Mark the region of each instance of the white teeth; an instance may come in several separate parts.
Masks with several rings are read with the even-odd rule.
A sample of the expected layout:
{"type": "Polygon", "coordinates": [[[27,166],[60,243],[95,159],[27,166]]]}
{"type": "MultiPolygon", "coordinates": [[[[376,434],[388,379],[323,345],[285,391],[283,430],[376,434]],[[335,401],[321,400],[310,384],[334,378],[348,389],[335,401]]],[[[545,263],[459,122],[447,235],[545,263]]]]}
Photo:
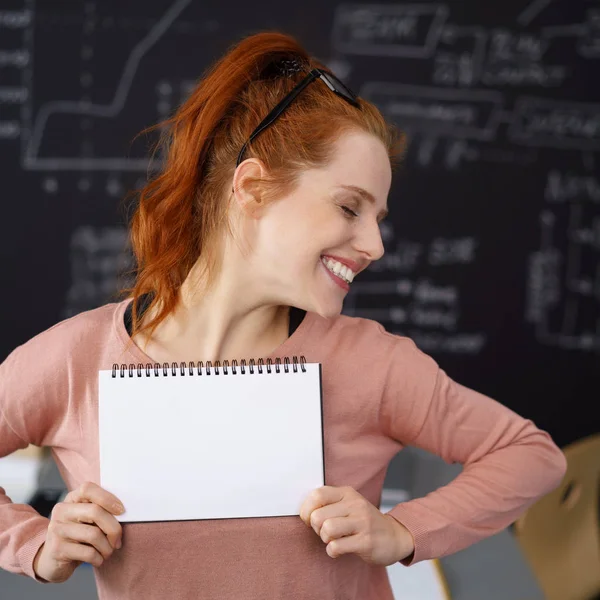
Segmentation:
{"type": "Polygon", "coordinates": [[[352,283],[353,279],[355,275],[351,269],[335,260],[326,257],[322,257],[322,261],[325,266],[332,272],[344,280],[348,283],[352,283]]]}

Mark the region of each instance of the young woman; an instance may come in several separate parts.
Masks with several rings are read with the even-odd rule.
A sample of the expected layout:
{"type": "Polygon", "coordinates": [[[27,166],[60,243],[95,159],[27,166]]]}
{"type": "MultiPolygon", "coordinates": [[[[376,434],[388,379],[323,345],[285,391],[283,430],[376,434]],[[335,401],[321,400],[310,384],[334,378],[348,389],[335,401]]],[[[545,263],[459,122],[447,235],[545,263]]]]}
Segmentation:
{"type": "Polygon", "coordinates": [[[398,561],[406,565],[453,553],[506,527],[527,507],[560,484],[566,460],[547,433],[494,400],[455,382],[409,339],[391,334],[375,321],[341,315],[343,301],[355,277],[384,254],[379,225],[386,214],[393,167],[403,145],[374,106],[358,98],[289,36],[268,32],[245,38],[216,63],[168,123],[163,171],[143,189],[131,225],[131,239],[138,263],[137,277],[125,300],[111,303],[60,322],[14,350],[0,367],[0,457],[31,444],[50,446],[70,492],[48,519],[0,494],[0,567],[45,582],[64,582],[82,561],[93,563],[100,600],[203,599],[390,600],[392,595],[385,567],[398,561]],[[313,491],[303,502],[299,518],[263,518],[119,524],[118,499],[99,486],[97,372],[114,364],[267,359],[297,355],[323,365],[325,456],[328,485],[313,491]],[[400,503],[385,515],[377,508],[389,461],[407,444],[423,448],[465,468],[453,482],[424,497],[400,503]]]}

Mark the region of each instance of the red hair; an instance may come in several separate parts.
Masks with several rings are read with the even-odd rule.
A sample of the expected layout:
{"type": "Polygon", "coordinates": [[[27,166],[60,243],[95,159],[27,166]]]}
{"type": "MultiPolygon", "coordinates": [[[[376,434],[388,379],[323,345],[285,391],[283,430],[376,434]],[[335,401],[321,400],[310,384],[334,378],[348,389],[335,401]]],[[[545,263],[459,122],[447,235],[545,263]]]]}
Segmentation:
{"type": "MultiPolygon", "coordinates": [[[[130,223],[131,246],[137,262],[134,285],[120,291],[134,300],[132,308],[132,334],[147,330],[149,337],[161,321],[176,308],[179,290],[194,264],[201,255],[207,287],[213,282],[219,268],[218,240],[227,221],[227,194],[231,192],[231,184],[239,151],[257,125],[278,101],[314,67],[327,68],[309,55],[293,37],[277,32],[264,32],[246,37],[229,49],[226,54],[210,67],[188,98],[170,118],[147,129],[143,133],[161,128],[163,132],[156,146],[166,158],[162,171],[139,191],[139,199],[130,223]],[[303,69],[292,76],[264,77],[265,72],[274,62],[285,58],[298,60],[303,69]],[[150,292],[153,297],[149,307],[157,312],[150,321],[140,325],[137,309],[138,298],[150,292]]],[[[393,169],[404,148],[403,137],[393,126],[388,125],[377,108],[360,98],[361,111],[348,103],[319,82],[307,86],[272,126],[260,134],[247,148],[243,158],[256,157],[263,161],[270,176],[260,182],[267,187],[267,200],[291,192],[300,169],[326,165],[331,156],[336,139],[347,130],[361,130],[376,136],[385,146],[393,169]]]]}

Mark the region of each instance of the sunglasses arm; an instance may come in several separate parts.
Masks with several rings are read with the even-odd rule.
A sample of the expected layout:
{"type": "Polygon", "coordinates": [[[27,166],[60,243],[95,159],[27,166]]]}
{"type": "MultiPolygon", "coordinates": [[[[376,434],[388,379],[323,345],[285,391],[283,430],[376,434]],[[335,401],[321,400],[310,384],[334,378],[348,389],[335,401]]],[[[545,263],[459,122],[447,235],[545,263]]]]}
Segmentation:
{"type": "Polygon", "coordinates": [[[294,99],[301,93],[303,89],[320,76],[320,72],[314,69],[290,91],[288,95],[283,99],[272,109],[255,130],[247,141],[242,147],[239,153],[236,166],[239,166],[244,153],[249,143],[258,135],[273,123],[277,118],[294,99]]]}

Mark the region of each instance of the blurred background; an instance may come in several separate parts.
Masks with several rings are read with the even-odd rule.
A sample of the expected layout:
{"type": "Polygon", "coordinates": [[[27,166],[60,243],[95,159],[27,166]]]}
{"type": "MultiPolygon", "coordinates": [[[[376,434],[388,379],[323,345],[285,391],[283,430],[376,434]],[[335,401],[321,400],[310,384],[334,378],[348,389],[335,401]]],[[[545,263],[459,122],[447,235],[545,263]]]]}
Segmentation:
{"type": "MultiPolygon", "coordinates": [[[[600,2],[596,0],[532,0],[363,3],[305,0],[301,3],[179,0],[0,0],[0,172],[2,191],[0,226],[1,310],[0,362],[16,347],[62,319],[115,300],[117,290],[130,282],[122,274],[132,266],[122,200],[161,167],[161,156],[148,159],[152,136],[133,138],[142,129],[169,116],[186,97],[207,67],[242,36],[274,28],[291,34],[361,96],[375,103],[389,120],[408,133],[409,145],[404,165],[395,176],[389,199],[390,217],[382,229],[387,254],[353,283],[343,313],[378,320],[391,332],[410,337],[454,379],[496,399],[547,430],[568,455],[569,469],[562,486],[535,506],[521,523],[471,548],[421,568],[390,567],[397,598],[526,599],[588,600],[600,597],[600,401],[600,2]]],[[[15,502],[29,502],[45,515],[66,491],[49,453],[32,448],[0,459],[0,483],[15,502]]],[[[437,488],[456,476],[456,468],[420,451],[407,448],[390,465],[381,507],[437,488]]],[[[42,586],[19,576],[0,571],[0,598],[96,598],[91,568],[84,564],[65,585],[42,586]]]]}

